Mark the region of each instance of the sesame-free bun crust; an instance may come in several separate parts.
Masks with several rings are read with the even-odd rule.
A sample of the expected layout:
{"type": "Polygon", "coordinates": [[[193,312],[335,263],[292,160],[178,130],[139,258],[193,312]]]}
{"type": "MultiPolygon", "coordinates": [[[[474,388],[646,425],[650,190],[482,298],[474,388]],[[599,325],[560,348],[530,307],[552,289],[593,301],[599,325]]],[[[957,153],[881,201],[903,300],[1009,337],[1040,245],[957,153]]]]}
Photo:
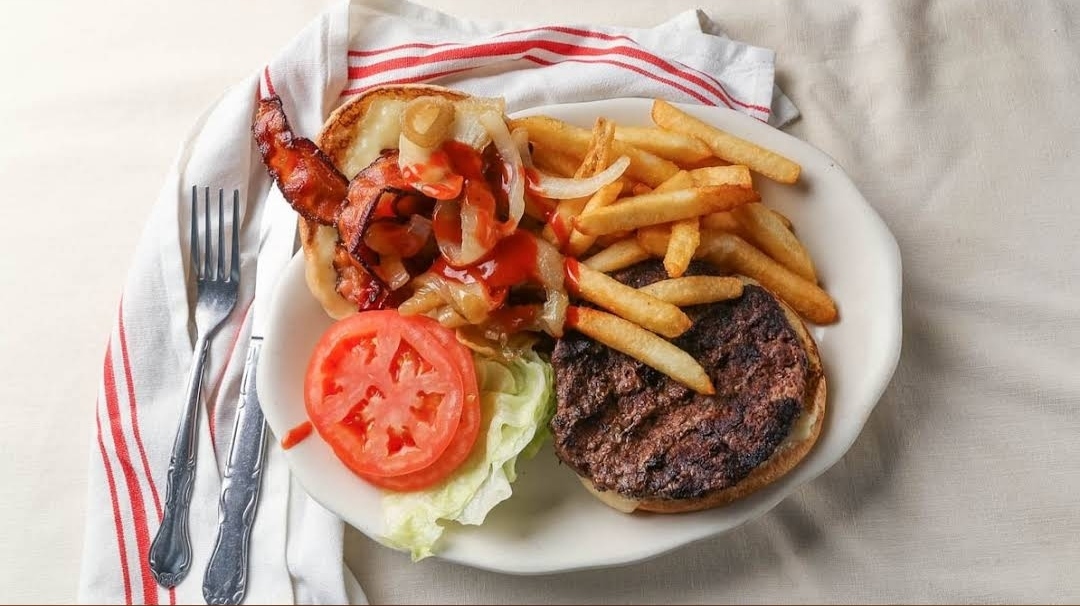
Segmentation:
{"type": "MultiPolygon", "coordinates": [[[[397,101],[405,102],[418,97],[435,95],[457,100],[465,98],[466,94],[441,87],[429,85],[397,85],[373,89],[349,100],[330,115],[316,139],[317,146],[329,157],[336,168],[350,180],[378,156],[378,151],[357,154],[358,142],[365,136],[371,136],[371,132],[365,133],[365,117],[382,103],[397,101]]],[[[319,224],[301,217],[299,221],[299,234],[305,258],[305,276],[309,289],[330,317],[340,319],[356,313],[358,307],[337,293],[338,272],[332,264],[339,237],[336,227],[319,224]]],[[[397,147],[397,141],[391,136],[393,149],[397,147]]]]}

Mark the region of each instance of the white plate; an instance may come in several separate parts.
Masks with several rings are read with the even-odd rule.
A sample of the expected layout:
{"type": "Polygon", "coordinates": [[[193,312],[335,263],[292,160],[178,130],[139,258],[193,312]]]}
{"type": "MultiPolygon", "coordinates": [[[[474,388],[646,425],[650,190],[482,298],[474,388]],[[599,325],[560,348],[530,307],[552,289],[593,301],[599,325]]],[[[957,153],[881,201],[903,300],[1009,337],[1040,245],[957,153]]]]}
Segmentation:
{"type": "MultiPolygon", "coordinates": [[[[779,482],[730,505],[708,511],[676,515],[620,514],[588,495],[568,468],[559,465],[549,447],[523,466],[512,498],[498,506],[480,527],[451,527],[438,549],[438,557],[479,568],[517,574],[536,574],[621,564],[647,558],[700,539],[718,535],[768,511],[798,487],[816,477],[838,461],[854,441],[890,379],[899,356],[901,329],[901,271],[898,247],[886,226],[832,159],[810,145],[732,110],[688,105],[685,110],[709,122],[787,156],[803,165],[799,186],[781,186],[759,176],[754,179],[765,201],[790,217],[816,263],[823,285],[838,303],[842,321],[829,327],[813,327],[828,381],[827,413],[820,439],[808,456],[779,482]]],[[[332,323],[305,287],[302,254],[290,263],[277,288],[258,376],[258,389],[267,421],[278,438],[305,419],[301,382],[309,354],[322,331],[332,323]]],[[[317,436],[285,452],[293,472],[314,498],[367,535],[377,538],[383,530],[378,491],[351,474],[317,436]]],[[[521,115],[544,113],[588,128],[600,114],[627,125],[649,125],[649,100],[621,99],[532,109],[521,115]]]]}

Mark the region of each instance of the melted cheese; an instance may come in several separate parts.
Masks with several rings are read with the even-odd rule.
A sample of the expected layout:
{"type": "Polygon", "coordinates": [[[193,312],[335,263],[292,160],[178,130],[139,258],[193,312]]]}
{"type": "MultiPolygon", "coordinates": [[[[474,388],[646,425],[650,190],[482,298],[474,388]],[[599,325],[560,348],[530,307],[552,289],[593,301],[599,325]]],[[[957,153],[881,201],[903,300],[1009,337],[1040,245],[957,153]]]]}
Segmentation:
{"type": "Polygon", "coordinates": [[[791,431],[785,439],[781,447],[784,448],[794,445],[808,439],[817,420],[817,413],[815,409],[800,415],[792,427],[791,431]]]}
{"type": "Polygon", "coordinates": [[[623,513],[630,513],[636,510],[640,503],[640,501],[625,497],[613,491],[601,491],[595,488],[591,481],[579,476],[579,479],[588,491],[605,504],[623,513]]]}
{"type": "MultiPolygon", "coordinates": [[[[362,119],[355,124],[351,133],[351,143],[342,160],[341,172],[350,180],[375,160],[384,149],[399,149],[401,139],[400,118],[407,101],[396,99],[376,99],[364,114],[362,119]]],[[[336,291],[337,273],[332,264],[339,235],[336,228],[319,225],[308,248],[309,261],[306,265],[306,277],[309,287],[332,318],[340,319],[356,313],[356,306],[345,299],[336,291]]],[[[455,102],[455,118],[451,138],[482,151],[492,140],[479,119],[480,113],[497,112],[500,117],[504,114],[505,104],[502,99],[466,98],[455,102]]]]}
{"type": "Polygon", "coordinates": [[[383,149],[397,149],[400,133],[400,116],[405,106],[405,101],[392,99],[380,99],[373,102],[361,120],[355,125],[351,145],[344,160],[343,172],[347,178],[351,179],[375,160],[383,149]]]}

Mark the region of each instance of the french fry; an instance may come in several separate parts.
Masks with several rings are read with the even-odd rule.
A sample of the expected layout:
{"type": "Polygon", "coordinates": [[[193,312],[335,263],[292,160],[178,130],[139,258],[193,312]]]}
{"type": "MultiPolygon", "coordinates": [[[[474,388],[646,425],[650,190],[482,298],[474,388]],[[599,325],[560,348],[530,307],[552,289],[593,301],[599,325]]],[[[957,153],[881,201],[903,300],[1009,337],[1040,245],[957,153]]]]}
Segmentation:
{"type": "Polygon", "coordinates": [[[649,258],[649,254],[637,241],[633,236],[612,244],[581,262],[596,271],[608,273],[636,264],[649,258]]]}
{"type": "Polygon", "coordinates": [[[817,283],[816,271],[807,251],[794,235],[773,213],[770,209],[759,203],[745,205],[730,212],[744,229],[749,240],[765,253],[798,275],[813,283],[817,283]]]}
{"type": "Polygon", "coordinates": [[[649,186],[643,183],[637,182],[633,182],[630,187],[628,192],[626,188],[623,189],[623,193],[628,193],[634,196],[641,195],[654,191],[649,186]]]}
{"type": "MultiPolygon", "coordinates": [[[[609,205],[614,202],[621,191],[622,187],[620,183],[614,182],[602,187],[592,196],[588,200],[581,212],[586,213],[609,205]]],[[[571,233],[568,248],[569,254],[575,257],[582,255],[596,242],[596,235],[586,235],[576,230],[571,233]]]]}
{"type": "Polygon", "coordinates": [[[728,232],[740,235],[743,234],[743,228],[730,210],[705,215],[700,218],[700,224],[702,229],[728,232]]]}
{"type": "Polygon", "coordinates": [[[708,167],[723,166],[730,165],[731,163],[712,154],[711,156],[701,161],[692,163],[677,163],[683,170],[690,170],[708,167]]]}
{"type": "Polygon", "coordinates": [[[641,228],[637,230],[634,236],[639,246],[653,257],[663,258],[666,254],[670,238],[670,228],[666,225],[659,225],[641,228]]]}
{"type": "MultiPolygon", "coordinates": [[[[560,150],[564,152],[583,159],[587,153],[592,139],[590,131],[545,116],[532,116],[511,120],[510,129],[524,127],[528,131],[530,141],[544,148],[560,150]]],[[[654,187],[679,171],[678,166],[670,161],[617,140],[612,144],[612,153],[617,157],[625,154],[632,161],[624,176],[654,187]]]]}
{"type": "Polygon", "coordinates": [[[692,188],[695,184],[691,174],[687,171],[682,170],[673,175],[652,190],[655,193],[660,193],[692,188]]]}
{"type": "Polygon", "coordinates": [[[670,338],[676,337],[689,329],[692,323],[688,316],[677,307],[628,286],[603,273],[584,265],[573,259],[566,259],[566,274],[569,289],[577,294],[583,299],[610,311],[646,329],[670,338]]]}
{"type": "Polygon", "coordinates": [[[574,176],[581,165],[581,160],[571,155],[537,146],[534,150],[532,157],[533,161],[537,168],[543,171],[557,176],[569,178],[574,176]]]}
{"type": "Polygon", "coordinates": [[[749,169],[743,165],[729,165],[716,167],[700,168],[689,171],[695,186],[720,185],[736,185],[748,188],[752,187],[752,179],[749,169]]]}
{"type": "Polygon", "coordinates": [[[676,279],[685,273],[700,243],[699,219],[694,217],[674,222],[671,227],[669,243],[663,261],[664,266],[669,276],[676,279]]]}
{"type": "Polygon", "coordinates": [[[817,324],[830,324],[838,320],[836,304],[829,295],[818,286],[792,272],[736,235],[720,232],[710,233],[699,250],[709,260],[719,266],[754,279],[773,292],[807,320],[817,324]]]}
{"type": "Polygon", "coordinates": [[[561,249],[568,243],[574,229],[573,224],[576,217],[580,214],[588,201],[587,197],[561,200],[557,203],[555,211],[551,214],[543,228],[541,234],[544,239],[561,249]]]}
{"type": "Polygon", "coordinates": [[[617,126],[615,132],[616,139],[632,145],[637,148],[678,163],[694,163],[703,161],[713,155],[708,146],[703,142],[695,137],[653,127],[617,126]]]}
{"type": "Polygon", "coordinates": [[[625,230],[603,235],[597,237],[595,245],[601,248],[606,248],[616,243],[629,238],[632,239],[634,232],[630,230],[625,230]]]}
{"type": "Polygon", "coordinates": [[[774,209],[770,209],[771,211],[776,217],[789,231],[794,232],[794,228],[793,224],[789,218],[785,215],[778,211],[774,209]]]}
{"type": "Polygon", "coordinates": [[[602,117],[597,119],[591,133],[591,138],[584,158],[580,166],[573,176],[577,178],[582,178],[592,176],[606,168],[610,162],[612,145],[614,138],[614,124],[602,117]]]}
{"type": "Polygon", "coordinates": [[[756,191],[734,186],[712,186],[658,193],[654,192],[622,200],[616,204],[578,215],[574,223],[577,230],[590,235],[599,235],[663,223],[667,223],[733,208],[742,204],[758,201],[760,198],[756,191]]]}
{"type": "Polygon", "coordinates": [[[734,164],[743,164],[753,170],[781,183],[796,183],[801,169],[798,164],[783,156],[721,130],[690,115],[662,100],[656,99],[653,104],[651,114],[655,123],[666,129],[698,137],[708,145],[715,155],[734,164]]]}
{"type": "Polygon", "coordinates": [[[590,308],[572,306],[567,310],[566,323],[568,327],[578,331],[613,349],[621,352],[659,371],[696,392],[708,395],[716,392],[707,374],[698,362],[682,349],[629,321],[614,315],[590,308]]]}
{"type": "Polygon", "coordinates": [[[657,298],[680,307],[709,303],[737,298],[742,295],[743,283],[739,278],[714,276],[685,276],[656,282],[638,289],[657,298]]]}

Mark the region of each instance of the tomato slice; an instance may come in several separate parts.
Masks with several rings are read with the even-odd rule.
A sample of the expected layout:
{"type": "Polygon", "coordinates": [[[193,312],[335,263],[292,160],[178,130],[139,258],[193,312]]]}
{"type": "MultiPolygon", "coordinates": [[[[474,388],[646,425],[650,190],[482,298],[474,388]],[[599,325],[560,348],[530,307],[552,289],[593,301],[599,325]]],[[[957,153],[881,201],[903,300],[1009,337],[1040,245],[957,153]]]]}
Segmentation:
{"type": "Polygon", "coordinates": [[[405,317],[393,309],[358,313],[336,323],[320,338],[311,357],[305,379],[305,403],[309,418],[318,432],[345,465],[360,476],[382,478],[413,473],[432,465],[447,450],[459,428],[464,403],[471,395],[475,400],[475,370],[470,382],[438,331],[447,331],[432,319],[416,316],[405,317]]]}
{"type": "Polygon", "coordinates": [[[400,491],[413,491],[426,488],[444,479],[462,464],[471,452],[479,432],[481,417],[480,399],[475,368],[471,355],[467,347],[458,342],[453,332],[434,322],[433,334],[446,349],[464,378],[464,390],[465,396],[459,425],[454,437],[440,458],[424,469],[407,474],[389,477],[381,477],[360,475],[373,484],[389,490],[400,491]]]}

